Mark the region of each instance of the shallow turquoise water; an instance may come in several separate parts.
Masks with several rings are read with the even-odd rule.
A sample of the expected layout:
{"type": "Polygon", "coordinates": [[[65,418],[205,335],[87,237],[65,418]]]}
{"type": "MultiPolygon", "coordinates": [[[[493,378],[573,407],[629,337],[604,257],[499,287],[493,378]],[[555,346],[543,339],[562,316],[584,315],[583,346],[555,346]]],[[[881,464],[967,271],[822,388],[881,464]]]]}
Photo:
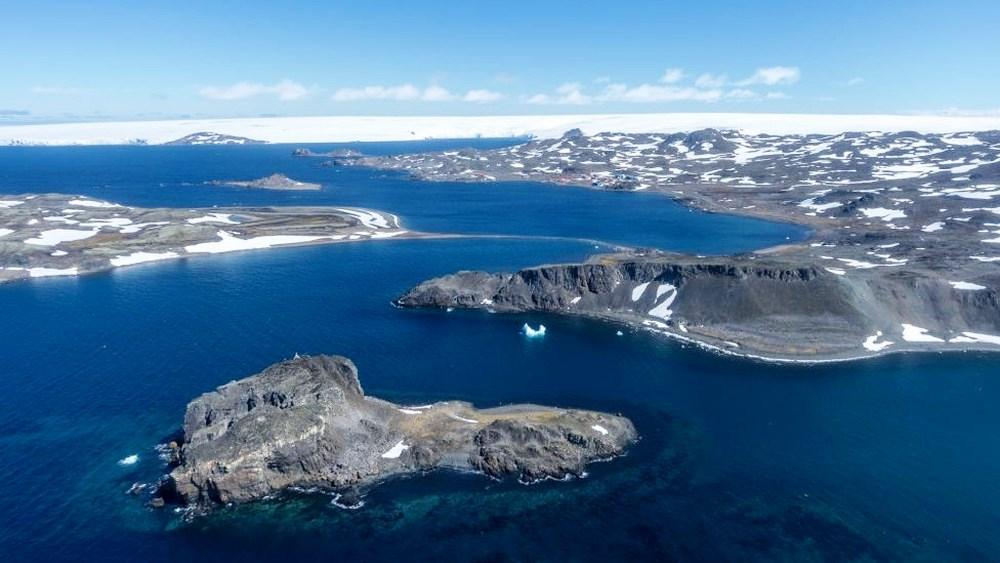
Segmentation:
{"type": "MultiPolygon", "coordinates": [[[[855,363],[814,367],[776,366],[725,358],[631,331],[617,338],[617,326],[578,319],[395,309],[391,299],[426,277],[465,268],[506,269],[546,262],[578,260],[595,250],[589,241],[520,239],[395,241],[272,250],[146,265],[75,279],[54,279],[0,286],[0,355],[5,407],[0,410],[0,548],[10,560],[356,559],[565,560],[653,559],[724,560],[824,559],[993,560],[1000,558],[1000,514],[999,357],[984,354],[906,355],[855,363]],[[152,447],[179,427],[185,403],[198,394],[297,353],[340,353],[356,360],[366,392],[392,400],[420,402],[456,397],[484,406],[521,401],[618,411],[633,418],[643,438],[626,458],[593,466],[587,479],[528,487],[447,473],[395,481],[372,490],[361,511],[338,510],[323,496],[303,496],[228,510],[188,525],[170,511],[152,511],[124,492],[132,482],[155,480],[163,468],[152,447]],[[550,327],[544,341],[527,341],[517,333],[525,320],[550,327]],[[122,468],[116,460],[138,453],[138,464],[122,468]]],[[[485,232],[598,238],[706,253],[762,246],[804,234],[785,226],[689,212],[664,200],[542,186],[466,186],[417,183],[364,171],[330,170],[288,157],[289,147],[267,147],[254,158],[231,148],[212,160],[193,148],[159,154],[139,148],[0,150],[0,192],[79,191],[134,204],[183,205],[316,202],[367,205],[399,213],[415,228],[485,232]],[[199,177],[255,177],[275,170],[303,180],[333,177],[321,194],[276,194],[182,185],[199,177]],[[480,214],[507,206],[517,211],[480,214]]]]}

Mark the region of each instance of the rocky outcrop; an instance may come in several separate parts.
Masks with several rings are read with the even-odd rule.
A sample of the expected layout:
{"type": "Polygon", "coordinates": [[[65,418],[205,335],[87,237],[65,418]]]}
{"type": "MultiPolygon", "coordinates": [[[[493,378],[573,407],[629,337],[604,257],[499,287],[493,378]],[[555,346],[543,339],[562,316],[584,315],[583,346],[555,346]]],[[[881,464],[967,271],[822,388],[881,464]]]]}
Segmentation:
{"type": "Polygon", "coordinates": [[[268,176],[253,180],[246,181],[234,180],[212,181],[207,183],[214,185],[221,185],[270,190],[283,191],[316,191],[322,188],[322,184],[294,180],[280,173],[275,173],[268,176]]]}
{"type": "Polygon", "coordinates": [[[396,475],[445,468],[480,471],[494,478],[513,476],[527,482],[582,474],[586,463],[619,455],[637,438],[629,419],[604,413],[523,405],[478,410],[465,402],[445,402],[407,408],[363,394],[353,362],[340,356],[300,357],[271,366],[259,374],[223,386],[192,401],[186,409],[182,442],[176,451],[176,463],[160,493],[169,500],[205,508],[218,504],[251,501],[294,487],[340,491],[374,483],[396,475]]]}
{"type": "Polygon", "coordinates": [[[500,311],[536,311],[590,316],[624,322],[735,353],[778,359],[811,360],[855,358],[885,351],[923,349],[998,348],[1000,330],[1000,295],[986,286],[974,291],[960,289],[934,275],[908,271],[870,270],[862,275],[846,276],[834,269],[794,259],[761,256],[704,258],[675,255],[645,257],[613,255],[596,257],[585,264],[544,266],[507,274],[463,272],[423,282],[397,300],[401,306],[485,308],[500,311]],[[929,329],[924,339],[906,325],[929,329]]]}
{"type": "Polygon", "coordinates": [[[259,144],[264,144],[267,142],[244,137],[224,134],[213,132],[197,132],[185,136],[181,138],[163,143],[165,145],[236,145],[259,144]]]}

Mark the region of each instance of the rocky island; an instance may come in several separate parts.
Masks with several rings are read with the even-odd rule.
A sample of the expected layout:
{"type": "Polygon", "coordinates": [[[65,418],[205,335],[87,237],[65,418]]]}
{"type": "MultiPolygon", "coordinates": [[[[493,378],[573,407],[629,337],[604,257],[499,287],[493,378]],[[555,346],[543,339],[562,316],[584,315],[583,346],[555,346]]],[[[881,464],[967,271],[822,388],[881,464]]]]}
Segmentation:
{"type": "Polygon", "coordinates": [[[363,394],[355,364],[341,356],[300,357],[276,364],[256,375],[224,385],[190,402],[184,418],[183,441],[172,448],[173,467],[153,503],[164,500],[203,509],[222,504],[253,501],[293,488],[312,488],[338,493],[372,485],[391,477],[440,469],[480,472],[494,478],[514,477],[526,482],[583,475],[586,464],[620,455],[638,437],[632,423],[624,417],[596,412],[521,404],[480,410],[465,402],[452,401],[406,407],[363,394]]]}
{"type": "Polygon", "coordinates": [[[207,183],[214,185],[218,185],[270,190],[281,191],[316,191],[322,188],[321,184],[297,181],[279,173],[275,173],[265,177],[254,180],[247,181],[235,180],[213,181],[207,183]]]}
{"type": "Polygon", "coordinates": [[[76,275],[147,262],[210,254],[284,246],[428,236],[403,229],[396,215],[361,208],[315,207],[268,207],[189,209],[132,207],[82,196],[55,194],[4,196],[0,200],[0,282],[26,278],[76,275]]]}
{"type": "Polygon", "coordinates": [[[404,306],[471,307],[511,311],[533,310],[598,317],[626,323],[727,352],[776,360],[813,361],[847,359],[905,350],[1000,350],[1000,136],[998,131],[939,134],[862,132],[833,135],[745,135],[737,131],[705,130],[686,133],[660,134],[601,133],[589,136],[576,129],[557,139],[536,140],[508,148],[363,158],[359,164],[408,172],[423,179],[482,182],[528,180],[612,190],[655,191],[703,209],[799,223],[813,229],[809,241],[728,257],[683,256],[655,251],[597,256],[584,264],[545,266],[510,274],[462,273],[425,282],[399,299],[404,306]]]}

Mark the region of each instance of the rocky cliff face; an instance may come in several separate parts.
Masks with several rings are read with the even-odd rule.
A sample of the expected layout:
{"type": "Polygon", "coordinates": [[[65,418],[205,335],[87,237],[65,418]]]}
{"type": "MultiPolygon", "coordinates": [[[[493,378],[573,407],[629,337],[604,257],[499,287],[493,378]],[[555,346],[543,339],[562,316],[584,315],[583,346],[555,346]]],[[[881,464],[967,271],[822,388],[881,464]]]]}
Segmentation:
{"type": "Polygon", "coordinates": [[[446,402],[407,408],[364,395],[353,363],[342,357],[319,356],[297,358],[271,366],[260,374],[225,385],[190,402],[184,420],[184,440],[178,449],[176,463],[162,494],[181,503],[205,507],[223,503],[252,501],[291,487],[317,487],[330,490],[341,490],[371,484],[394,475],[440,468],[474,469],[496,478],[514,476],[525,481],[580,475],[588,462],[621,454],[637,435],[629,419],[602,413],[525,405],[479,410],[464,402],[446,402]]]}
{"type": "Polygon", "coordinates": [[[585,264],[544,266],[507,274],[464,272],[423,282],[398,299],[402,306],[486,308],[501,311],[535,311],[584,315],[622,321],[740,353],[782,359],[814,360],[858,357],[890,349],[938,349],[940,344],[992,347],[991,338],[969,343],[967,331],[983,336],[1000,335],[1000,305],[996,291],[984,288],[974,291],[958,289],[936,277],[911,271],[875,271],[847,276],[813,263],[764,257],[704,258],[673,255],[656,257],[600,256],[585,264]],[[918,338],[906,324],[928,329],[938,341],[918,338]],[[882,347],[867,340],[880,333],[874,342],[894,341],[882,347]]]}

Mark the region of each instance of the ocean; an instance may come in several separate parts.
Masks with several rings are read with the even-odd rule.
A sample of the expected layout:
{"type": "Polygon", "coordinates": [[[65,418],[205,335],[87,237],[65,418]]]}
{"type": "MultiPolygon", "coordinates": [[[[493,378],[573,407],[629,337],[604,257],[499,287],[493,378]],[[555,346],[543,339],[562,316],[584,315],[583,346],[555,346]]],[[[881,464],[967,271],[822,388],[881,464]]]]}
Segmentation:
{"type": "MultiPolygon", "coordinates": [[[[0,421],[0,550],[10,561],[391,560],[874,560],[1000,560],[1000,408],[1000,356],[981,353],[911,354],[822,366],[776,365],[726,357],[609,323],[541,315],[397,309],[391,301],[425,278],[463,269],[509,270],[537,264],[576,261],[619,244],[705,254],[733,253],[805,238],[803,227],[694,211],[655,194],[616,193],[529,183],[485,184],[430,183],[367,169],[320,166],[324,159],[292,158],[293,145],[233,147],[14,147],[0,149],[0,194],[75,192],[136,206],[356,205],[397,213],[410,229],[504,237],[383,241],[267,250],[148,264],[77,278],[46,279],[0,286],[0,374],[4,389],[0,421]],[[401,403],[464,399],[481,407],[526,402],[621,412],[634,421],[642,439],[625,457],[589,467],[586,479],[526,485],[446,472],[395,480],[371,489],[361,510],[342,510],[321,494],[292,494],[251,505],[227,508],[189,522],[170,509],[153,510],[125,491],[135,482],[154,482],[166,469],[153,448],[180,428],[186,403],[198,395],[296,354],[342,354],[356,361],[366,393],[401,403]],[[276,172],[325,186],[320,192],[283,193],[204,185],[207,180],[255,178],[276,172]],[[547,324],[546,338],[529,341],[518,333],[523,322],[547,324]]],[[[309,146],[315,151],[350,146],[371,154],[504,145],[509,139],[309,146]]]]}

